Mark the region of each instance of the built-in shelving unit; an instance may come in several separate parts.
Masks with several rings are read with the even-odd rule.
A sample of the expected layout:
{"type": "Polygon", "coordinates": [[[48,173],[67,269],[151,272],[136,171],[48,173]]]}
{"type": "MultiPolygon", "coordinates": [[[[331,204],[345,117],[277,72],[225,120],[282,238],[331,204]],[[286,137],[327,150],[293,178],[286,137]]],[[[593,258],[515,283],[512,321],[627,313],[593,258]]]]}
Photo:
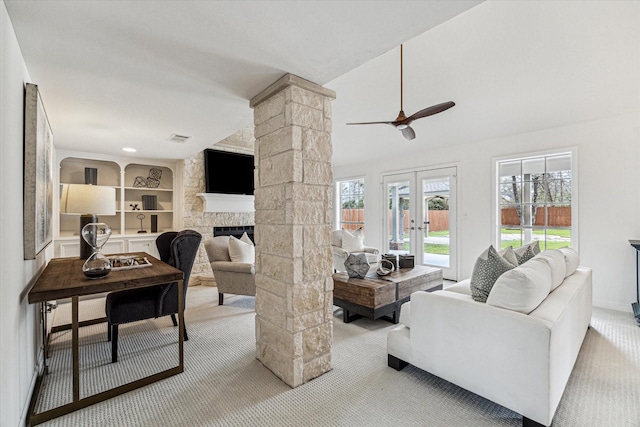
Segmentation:
{"type": "MultiPolygon", "coordinates": [[[[176,182],[174,174],[175,164],[158,164],[154,162],[138,163],[120,158],[92,158],[90,154],[58,152],[59,166],[59,174],[57,198],[58,202],[63,184],[85,184],[85,168],[97,168],[97,185],[116,188],[116,215],[100,215],[99,220],[108,224],[112,229],[112,235],[104,249],[105,253],[136,251],[144,251],[157,256],[155,238],[162,232],[176,229],[176,216],[174,212],[176,196],[174,189],[176,182]],[[153,196],[156,201],[156,209],[143,209],[143,196],[153,196]],[[157,231],[152,232],[152,216],[157,216],[157,231]],[[141,222],[138,215],[144,215],[141,222]]],[[[55,231],[55,256],[78,256],[80,233],[79,215],[60,213],[55,231]]]]}

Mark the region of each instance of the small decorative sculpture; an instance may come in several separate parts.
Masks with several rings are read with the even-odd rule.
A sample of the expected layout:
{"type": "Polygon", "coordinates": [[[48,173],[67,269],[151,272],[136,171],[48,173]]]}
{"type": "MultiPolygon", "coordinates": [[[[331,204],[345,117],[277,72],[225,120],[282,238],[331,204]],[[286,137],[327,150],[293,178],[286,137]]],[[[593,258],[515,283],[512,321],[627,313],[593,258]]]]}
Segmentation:
{"type": "Polygon", "coordinates": [[[143,228],[143,220],[146,216],[143,214],[141,213],[137,215],[137,217],[140,221],[141,225],[141,229],[137,232],[140,233],[144,233],[148,232],[143,228]]]}
{"type": "Polygon", "coordinates": [[[133,186],[133,187],[140,188],[146,188],[147,186],[147,180],[145,177],[141,176],[137,176],[134,181],[133,186]]]}
{"type": "Polygon", "coordinates": [[[157,188],[159,187],[162,174],[162,170],[157,168],[151,168],[149,172],[149,176],[147,178],[147,187],[150,188],[157,188]]]}
{"type": "Polygon", "coordinates": [[[379,265],[376,271],[376,273],[380,276],[385,276],[391,273],[395,270],[395,268],[394,264],[390,261],[386,259],[382,258],[379,263],[379,265]]]}
{"type": "Polygon", "coordinates": [[[370,267],[366,259],[366,255],[361,253],[362,254],[350,254],[347,258],[344,263],[345,267],[350,278],[364,278],[369,270],[370,267]]]}

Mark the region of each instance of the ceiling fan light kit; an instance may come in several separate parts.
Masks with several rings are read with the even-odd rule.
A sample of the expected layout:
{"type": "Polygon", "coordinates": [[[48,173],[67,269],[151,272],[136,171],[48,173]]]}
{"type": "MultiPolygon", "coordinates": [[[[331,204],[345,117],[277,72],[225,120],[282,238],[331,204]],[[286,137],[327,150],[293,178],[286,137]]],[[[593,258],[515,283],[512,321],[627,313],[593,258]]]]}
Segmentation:
{"type": "Polygon", "coordinates": [[[428,107],[415,113],[407,118],[403,110],[403,45],[400,45],[400,111],[396,119],[392,121],[362,122],[356,123],[347,123],[347,125],[385,124],[391,125],[400,130],[405,139],[412,140],[415,138],[415,132],[409,125],[415,120],[439,113],[448,109],[455,105],[454,101],[450,101],[428,107]]]}

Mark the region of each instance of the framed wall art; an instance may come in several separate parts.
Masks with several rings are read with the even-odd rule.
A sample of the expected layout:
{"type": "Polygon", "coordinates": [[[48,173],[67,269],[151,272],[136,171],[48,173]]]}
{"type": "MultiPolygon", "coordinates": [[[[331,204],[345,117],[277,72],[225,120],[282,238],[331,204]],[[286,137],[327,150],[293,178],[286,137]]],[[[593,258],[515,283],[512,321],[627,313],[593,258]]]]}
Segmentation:
{"type": "Polygon", "coordinates": [[[24,167],[23,172],[24,194],[24,217],[23,221],[24,235],[24,259],[34,259],[52,240],[52,223],[53,187],[52,164],[53,134],[39,93],[38,85],[27,83],[25,90],[24,132],[24,167]]]}

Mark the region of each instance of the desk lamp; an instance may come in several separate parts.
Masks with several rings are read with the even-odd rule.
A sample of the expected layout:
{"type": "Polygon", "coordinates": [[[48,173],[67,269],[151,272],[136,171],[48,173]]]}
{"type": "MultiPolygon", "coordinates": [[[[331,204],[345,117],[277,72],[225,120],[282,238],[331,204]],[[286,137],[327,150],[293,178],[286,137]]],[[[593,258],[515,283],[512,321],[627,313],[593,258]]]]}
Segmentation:
{"type": "Polygon", "coordinates": [[[82,230],[86,224],[98,222],[97,215],[116,215],[116,191],[114,187],[110,187],[82,184],[63,184],[62,193],[60,204],[60,210],[62,213],[75,214],[80,214],[80,259],[86,259],[90,257],[96,242],[89,243],[84,240],[82,234],[82,230]]]}

